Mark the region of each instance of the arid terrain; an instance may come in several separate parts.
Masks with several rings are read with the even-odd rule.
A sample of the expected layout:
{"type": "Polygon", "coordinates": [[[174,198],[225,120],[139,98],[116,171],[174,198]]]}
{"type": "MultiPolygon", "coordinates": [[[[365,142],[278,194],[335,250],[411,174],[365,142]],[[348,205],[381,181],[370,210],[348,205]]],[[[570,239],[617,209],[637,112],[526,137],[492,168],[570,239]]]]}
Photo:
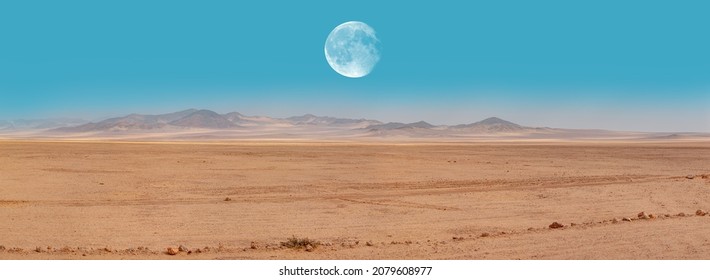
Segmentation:
{"type": "Polygon", "coordinates": [[[491,143],[349,142],[276,141],[264,142],[133,142],[0,140],[0,259],[710,259],[710,216],[703,213],[710,210],[710,141],[603,141],[595,142],[515,141],[491,143]],[[555,221],[563,227],[550,228],[555,221]],[[300,242],[287,243],[294,236],[300,242]]]}

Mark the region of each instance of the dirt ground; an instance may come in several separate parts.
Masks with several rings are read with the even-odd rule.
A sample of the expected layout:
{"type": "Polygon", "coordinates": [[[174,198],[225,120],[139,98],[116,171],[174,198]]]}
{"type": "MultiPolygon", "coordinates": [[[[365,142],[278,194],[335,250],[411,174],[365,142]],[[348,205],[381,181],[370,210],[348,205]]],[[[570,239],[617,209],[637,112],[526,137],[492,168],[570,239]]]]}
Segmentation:
{"type": "Polygon", "coordinates": [[[696,210],[710,211],[710,142],[625,142],[391,143],[242,142],[230,143],[156,143],[0,141],[0,259],[710,259],[710,216],[696,210]],[[291,237],[310,239],[314,244],[307,249],[282,246],[291,237]],[[168,246],[176,249],[183,244],[186,251],[167,255],[168,246]],[[564,227],[549,228],[554,221],[564,227]]]}

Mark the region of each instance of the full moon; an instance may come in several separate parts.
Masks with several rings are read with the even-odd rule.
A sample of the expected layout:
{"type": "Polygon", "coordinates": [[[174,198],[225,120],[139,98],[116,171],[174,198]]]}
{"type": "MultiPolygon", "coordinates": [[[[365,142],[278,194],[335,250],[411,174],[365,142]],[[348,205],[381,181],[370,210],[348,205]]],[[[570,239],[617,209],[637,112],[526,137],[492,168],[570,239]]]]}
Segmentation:
{"type": "Polygon", "coordinates": [[[346,77],[355,78],[363,77],[369,74],[378,62],[380,58],[381,48],[380,43],[376,36],[374,29],[365,23],[357,21],[350,21],[341,24],[334,28],[327,38],[324,46],[326,60],[334,71],[346,77]]]}

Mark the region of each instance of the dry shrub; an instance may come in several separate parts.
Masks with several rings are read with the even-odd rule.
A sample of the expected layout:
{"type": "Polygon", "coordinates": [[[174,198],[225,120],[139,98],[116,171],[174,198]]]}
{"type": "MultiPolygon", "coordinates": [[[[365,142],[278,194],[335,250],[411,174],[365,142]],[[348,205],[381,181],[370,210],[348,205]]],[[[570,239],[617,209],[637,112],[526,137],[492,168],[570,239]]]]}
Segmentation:
{"type": "Polygon", "coordinates": [[[315,248],[321,244],[320,242],[312,239],[306,238],[299,238],[294,236],[290,238],[285,242],[281,242],[281,246],[283,246],[289,248],[295,248],[299,249],[301,248],[305,248],[310,245],[313,248],[315,248]]]}

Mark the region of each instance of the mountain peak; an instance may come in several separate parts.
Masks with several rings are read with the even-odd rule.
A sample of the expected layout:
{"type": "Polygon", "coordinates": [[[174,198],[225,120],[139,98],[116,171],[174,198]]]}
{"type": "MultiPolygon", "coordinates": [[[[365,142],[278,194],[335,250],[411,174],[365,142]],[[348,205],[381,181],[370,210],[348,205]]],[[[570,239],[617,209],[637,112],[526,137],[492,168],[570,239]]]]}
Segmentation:
{"type": "Polygon", "coordinates": [[[298,122],[309,122],[323,118],[328,118],[326,117],[319,117],[312,114],[303,114],[305,115],[298,116],[294,116],[286,118],[288,120],[298,122]]]}
{"type": "Polygon", "coordinates": [[[369,130],[395,130],[408,129],[421,128],[428,129],[436,127],[424,121],[419,121],[419,122],[404,124],[406,123],[392,122],[381,124],[377,124],[371,125],[365,128],[369,130]]]}
{"type": "Polygon", "coordinates": [[[497,117],[490,117],[484,120],[477,122],[481,124],[492,125],[500,124],[509,125],[513,125],[518,126],[517,124],[501,119],[497,117]]]}
{"type": "Polygon", "coordinates": [[[185,127],[217,128],[227,128],[236,127],[233,123],[223,116],[213,111],[203,109],[195,111],[188,115],[183,118],[173,121],[169,124],[173,125],[185,127]]]}
{"type": "Polygon", "coordinates": [[[204,109],[200,109],[200,110],[191,111],[193,112],[189,115],[202,115],[215,117],[213,116],[221,116],[221,115],[213,111],[204,109]]]}
{"type": "Polygon", "coordinates": [[[495,117],[491,117],[481,121],[469,124],[465,124],[453,126],[452,128],[464,130],[472,132],[485,133],[510,132],[520,131],[526,129],[526,127],[495,117]]]}
{"type": "Polygon", "coordinates": [[[407,124],[407,127],[418,128],[432,128],[436,126],[424,121],[420,121],[418,122],[407,124]]]}

